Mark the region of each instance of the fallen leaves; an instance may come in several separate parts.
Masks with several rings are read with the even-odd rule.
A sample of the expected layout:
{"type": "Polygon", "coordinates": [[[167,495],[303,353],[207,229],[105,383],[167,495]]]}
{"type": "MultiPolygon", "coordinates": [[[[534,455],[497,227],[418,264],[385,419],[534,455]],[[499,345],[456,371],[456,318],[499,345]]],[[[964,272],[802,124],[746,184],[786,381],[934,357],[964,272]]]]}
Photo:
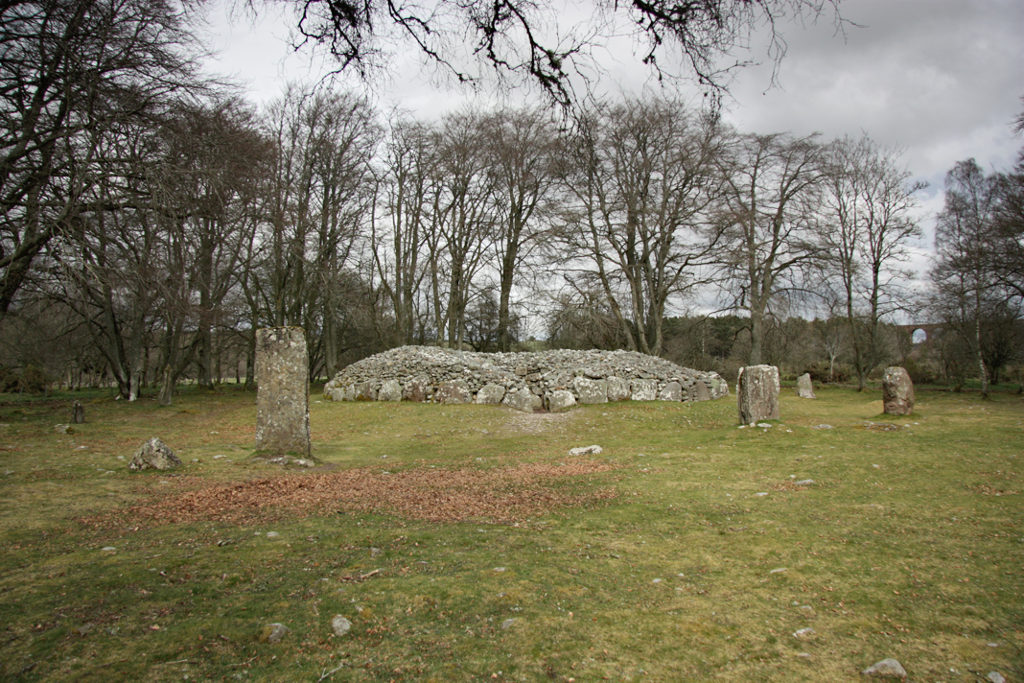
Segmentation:
{"type": "Polygon", "coordinates": [[[392,513],[409,518],[433,521],[458,521],[476,519],[509,524],[556,509],[611,499],[617,495],[613,488],[573,491],[557,482],[612,470],[612,465],[591,461],[576,461],[564,463],[533,463],[486,469],[450,469],[418,467],[389,473],[378,469],[358,468],[335,472],[291,474],[227,484],[209,484],[190,478],[175,479],[173,488],[164,486],[153,499],[104,516],[82,520],[96,526],[143,521],[155,524],[206,521],[250,523],[343,510],[392,513]]]}

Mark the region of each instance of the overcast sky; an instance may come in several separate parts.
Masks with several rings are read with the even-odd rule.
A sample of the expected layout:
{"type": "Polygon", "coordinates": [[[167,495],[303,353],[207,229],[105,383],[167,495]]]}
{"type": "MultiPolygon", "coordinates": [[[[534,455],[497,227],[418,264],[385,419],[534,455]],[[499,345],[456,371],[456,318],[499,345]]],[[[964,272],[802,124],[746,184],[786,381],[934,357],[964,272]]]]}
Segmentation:
{"type": "MultiPolygon", "coordinates": [[[[779,25],[788,47],[773,86],[771,64],[743,68],[735,77],[725,104],[725,117],[741,130],[762,133],[788,131],[801,135],[818,132],[828,139],[865,132],[881,144],[902,148],[907,169],[930,186],[922,193],[918,215],[928,234],[919,246],[914,265],[924,270],[934,215],[942,206],[943,175],[958,160],[974,157],[986,170],[1008,170],[1024,141],[1012,134],[1012,123],[1024,106],[1024,0],[842,0],[841,13],[849,23],[840,35],[829,16],[812,25],[779,25]]],[[[310,46],[294,52],[291,42],[294,19],[276,9],[263,7],[258,18],[231,9],[227,0],[206,4],[208,27],[203,36],[213,54],[209,61],[210,70],[238,81],[254,102],[263,103],[279,95],[286,80],[316,80],[331,69],[331,62],[310,46]]],[[[492,90],[474,94],[431,78],[408,60],[398,62],[391,79],[379,80],[370,94],[381,107],[397,106],[425,116],[436,116],[465,102],[493,103],[500,95],[492,90]]],[[[630,43],[622,41],[600,55],[605,73],[598,85],[603,90],[633,92],[649,79],[629,54],[630,43]]],[[[749,52],[738,57],[767,61],[756,36],[749,52]]],[[[366,85],[350,79],[339,85],[367,89],[366,85]]]]}

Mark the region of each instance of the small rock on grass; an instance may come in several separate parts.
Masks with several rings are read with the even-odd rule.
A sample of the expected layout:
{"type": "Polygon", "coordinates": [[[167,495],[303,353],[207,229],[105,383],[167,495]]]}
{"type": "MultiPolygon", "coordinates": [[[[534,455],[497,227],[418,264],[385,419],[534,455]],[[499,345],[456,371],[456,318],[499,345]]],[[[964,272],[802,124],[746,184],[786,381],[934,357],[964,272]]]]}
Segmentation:
{"type": "Polygon", "coordinates": [[[259,638],[260,642],[275,643],[280,642],[291,630],[281,623],[271,623],[264,626],[261,630],[259,638]]]}
{"type": "Polygon", "coordinates": [[[584,447],[578,447],[570,449],[569,454],[571,456],[592,455],[600,454],[604,451],[601,446],[596,444],[584,447]]]}
{"type": "Polygon", "coordinates": [[[887,658],[877,662],[861,672],[862,675],[880,678],[885,678],[905,680],[907,676],[907,673],[899,661],[893,658],[887,658]]]}
{"type": "Polygon", "coordinates": [[[801,639],[806,639],[810,638],[815,635],[815,629],[808,627],[802,628],[796,631],[792,634],[794,638],[801,639]]]}
{"type": "Polygon", "coordinates": [[[333,633],[337,636],[342,636],[348,633],[352,626],[350,620],[340,615],[336,615],[332,618],[331,625],[333,633]]]}
{"type": "Polygon", "coordinates": [[[1006,683],[1006,679],[1002,674],[997,671],[992,671],[987,674],[986,679],[990,683],[1006,683]]]}

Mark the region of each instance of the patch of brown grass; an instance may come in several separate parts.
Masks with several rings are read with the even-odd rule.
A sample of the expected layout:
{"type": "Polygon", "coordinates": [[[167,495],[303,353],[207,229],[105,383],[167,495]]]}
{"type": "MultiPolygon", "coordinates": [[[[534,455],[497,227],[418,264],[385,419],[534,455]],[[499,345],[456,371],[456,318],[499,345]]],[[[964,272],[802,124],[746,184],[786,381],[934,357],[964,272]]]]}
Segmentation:
{"type": "Polygon", "coordinates": [[[337,472],[292,474],[228,484],[209,484],[189,478],[176,478],[152,500],[103,516],[84,520],[88,525],[187,523],[202,521],[250,523],[343,510],[391,513],[414,519],[449,522],[476,519],[508,524],[564,507],[580,505],[614,498],[618,493],[610,487],[580,492],[554,485],[557,481],[613,470],[610,464],[581,460],[562,464],[534,463],[487,469],[414,468],[391,473],[379,469],[357,468],[337,472]]]}

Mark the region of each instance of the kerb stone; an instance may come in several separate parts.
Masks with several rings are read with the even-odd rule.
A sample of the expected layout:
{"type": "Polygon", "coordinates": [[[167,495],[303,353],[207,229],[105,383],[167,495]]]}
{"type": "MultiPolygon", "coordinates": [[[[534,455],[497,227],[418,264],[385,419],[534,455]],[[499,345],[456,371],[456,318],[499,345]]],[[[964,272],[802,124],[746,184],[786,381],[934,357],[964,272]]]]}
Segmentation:
{"type": "Polygon", "coordinates": [[[310,457],[310,436],[308,399],[309,387],[307,350],[303,330],[297,327],[276,327],[257,330],[256,337],[257,420],[256,435],[256,452],[261,455],[281,455],[290,454],[310,457]]]}

